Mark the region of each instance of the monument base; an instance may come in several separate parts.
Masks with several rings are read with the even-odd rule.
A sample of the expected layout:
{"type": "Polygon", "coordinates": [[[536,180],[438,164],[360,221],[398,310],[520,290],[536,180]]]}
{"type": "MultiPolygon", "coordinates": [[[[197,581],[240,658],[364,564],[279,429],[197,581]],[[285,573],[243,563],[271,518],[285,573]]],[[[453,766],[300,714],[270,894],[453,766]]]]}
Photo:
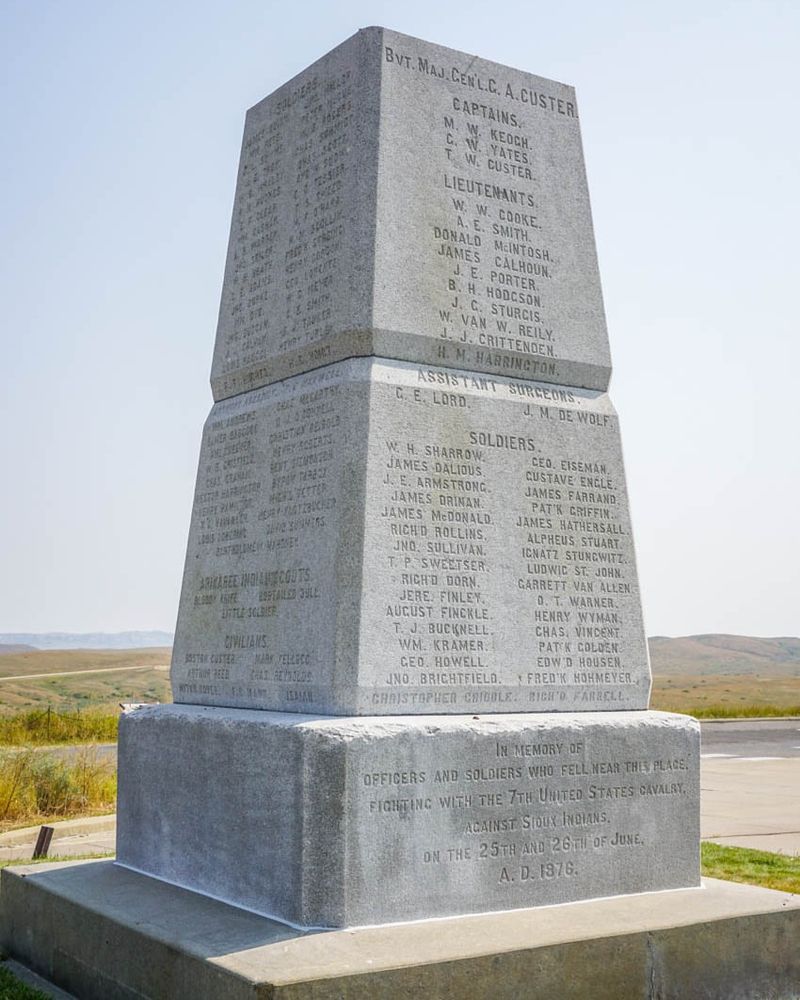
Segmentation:
{"type": "Polygon", "coordinates": [[[279,923],[135,873],[103,860],[8,868],[0,880],[0,946],[12,956],[83,1000],[174,1000],[179,996],[196,1000],[352,1000],[420,996],[433,1000],[553,1000],[645,1000],[793,998],[800,996],[800,897],[737,884],[705,879],[702,888],[644,894],[534,909],[324,933],[298,933],[279,923]]]}
{"type": "Polygon", "coordinates": [[[258,711],[175,705],[141,709],[123,717],[120,732],[117,860],[128,868],[304,928],[348,927],[544,905],[607,896],[699,885],[699,727],[692,718],[656,712],[616,712],[360,718],[316,717],[258,711]]]}

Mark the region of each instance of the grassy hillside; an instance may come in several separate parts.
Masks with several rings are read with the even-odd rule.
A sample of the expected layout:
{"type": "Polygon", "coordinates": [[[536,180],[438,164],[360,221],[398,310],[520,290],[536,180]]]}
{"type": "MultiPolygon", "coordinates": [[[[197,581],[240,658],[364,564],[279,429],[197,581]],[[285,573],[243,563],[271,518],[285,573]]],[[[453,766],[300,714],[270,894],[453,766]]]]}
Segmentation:
{"type": "Polygon", "coordinates": [[[0,656],[0,713],[7,714],[33,709],[43,709],[50,705],[54,710],[71,711],[87,708],[116,712],[119,702],[138,701],[171,701],[168,673],[171,649],[164,647],[126,650],[42,650],[0,656]],[[23,675],[46,675],[33,677],[23,675]]]}
{"type": "Polygon", "coordinates": [[[654,683],[650,706],[660,709],[705,714],[716,707],[730,713],[800,714],[800,638],[788,637],[765,638],[716,634],[672,638],[652,637],[649,641],[654,683]]]}
{"type": "Polygon", "coordinates": [[[168,646],[153,648],[118,650],[37,650],[6,654],[0,662],[0,678],[27,675],[73,672],[89,670],[128,669],[132,667],[169,665],[171,650],[168,646]]]}
{"type": "Polygon", "coordinates": [[[671,638],[657,636],[649,639],[649,643],[653,672],[661,675],[678,674],[693,674],[705,676],[717,674],[800,677],[800,638],[787,637],[765,638],[716,634],[671,638]]]}
{"type": "MultiPolygon", "coordinates": [[[[767,638],[712,634],[672,638],[657,636],[649,640],[654,679],[652,708],[704,714],[716,708],[726,713],[800,714],[800,638],[785,637],[767,638]]],[[[39,650],[10,653],[0,656],[0,713],[5,715],[50,707],[57,711],[98,710],[116,714],[119,702],[152,701],[171,701],[168,670],[171,649],[163,647],[121,650],[39,650]],[[25,679],[19,675],[43,674],[48,676],[25,679]]]]}

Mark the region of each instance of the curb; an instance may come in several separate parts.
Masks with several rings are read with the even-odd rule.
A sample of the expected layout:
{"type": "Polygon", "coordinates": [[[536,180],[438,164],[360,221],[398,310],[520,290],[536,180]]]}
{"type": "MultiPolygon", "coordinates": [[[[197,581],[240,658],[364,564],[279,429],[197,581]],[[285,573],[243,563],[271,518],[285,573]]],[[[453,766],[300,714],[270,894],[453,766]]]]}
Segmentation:
{"type": "Polygon", "coordinates": [[[743,717],[715,719],[698,719],[701,725],[710,724],[721,724],[751,722],[800,722],[800,716],[791,716],[779,717],[772,716],[768,717],[743,717]]]}
{"type": "MultiPolygon", "coordinates": [[[[54,827],[53,842],[69,837],[95,834],[114,830],[116,825],[116,814],[68,820],[45,824],[54,827]]],[[[0,848],[19,846],[24,846],[36,840],[41,824],[36,826],[12,830],[0,835],[0,848]]]]}

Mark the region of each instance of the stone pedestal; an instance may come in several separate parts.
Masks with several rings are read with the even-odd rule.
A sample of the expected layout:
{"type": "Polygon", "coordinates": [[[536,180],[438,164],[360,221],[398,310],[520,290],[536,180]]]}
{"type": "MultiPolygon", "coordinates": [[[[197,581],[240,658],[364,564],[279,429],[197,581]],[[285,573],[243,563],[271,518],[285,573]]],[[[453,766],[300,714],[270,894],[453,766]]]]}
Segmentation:
{"type": "Polygon", "coordinates": [[[302,927],[345,927],[541,905],[699,884],[699,726],[687,717],[654,712],[340,718],[184,706],[137,710],[122,720],[117,862],[164,880],[302,927]],[[221,768],[226,780],[213,780],[221,768]]]}

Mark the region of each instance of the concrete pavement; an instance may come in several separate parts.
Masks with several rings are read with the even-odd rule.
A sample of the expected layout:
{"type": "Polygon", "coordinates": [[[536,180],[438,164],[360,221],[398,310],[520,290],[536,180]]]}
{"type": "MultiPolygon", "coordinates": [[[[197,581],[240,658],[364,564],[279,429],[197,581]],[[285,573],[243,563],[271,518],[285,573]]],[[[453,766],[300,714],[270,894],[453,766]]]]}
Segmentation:
{"type": "Polygon", "coordinates": [[[702,723],[701,800],[701,834],[703,839],[722,844],[800,856],[800,719],[781,720],[740,720],[702,723]]]}
{"type": "Polygon", "coordinates": [[[773,758],[800,758],[800,719],[796,718],[780,719],[746,719],[703,721],[701,725],[702,735],[702,754],[707,757],[735,757],[756,759],[773,758]]]}
{"type": "Polygon", "coordinates": [[[727,845],[800,856],[800,758],[775,759],[707,758],[701,761],[701,835],[703,839],[727,845]]]}

